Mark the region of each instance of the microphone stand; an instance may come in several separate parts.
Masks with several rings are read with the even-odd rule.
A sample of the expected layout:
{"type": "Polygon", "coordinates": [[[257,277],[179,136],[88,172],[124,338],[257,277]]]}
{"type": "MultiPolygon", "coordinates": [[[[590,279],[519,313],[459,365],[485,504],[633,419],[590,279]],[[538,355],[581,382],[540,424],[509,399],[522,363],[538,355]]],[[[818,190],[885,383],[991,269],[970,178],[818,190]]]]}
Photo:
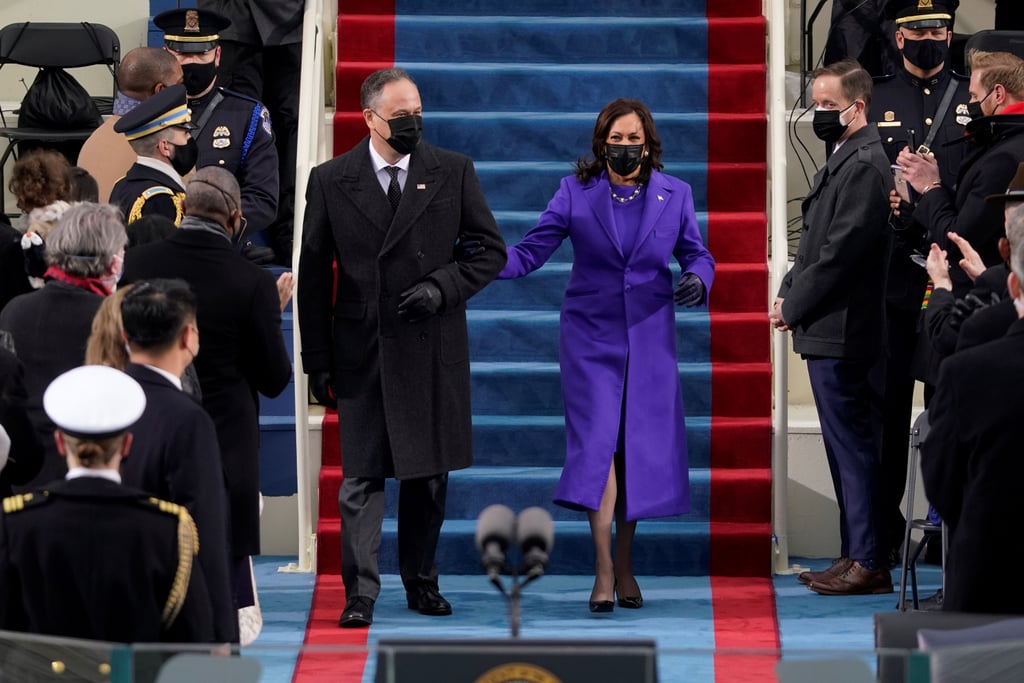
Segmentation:
{"type": "Polygon", "coordinates": [[[522,589],[528,584],[543,575],[543,566],[535,566],[523,572],[524,568],[517,571],[506,569],[503,573],[511,577],[510,587],[507,592],[501,581],[500,576],[496,574],[490,580],[506,598],[508,605],[508,615],[511,638],[519,638],[521,622],[521,603],[522,589]],[[521,582],[520,577],[524,577],[521,582]]]}

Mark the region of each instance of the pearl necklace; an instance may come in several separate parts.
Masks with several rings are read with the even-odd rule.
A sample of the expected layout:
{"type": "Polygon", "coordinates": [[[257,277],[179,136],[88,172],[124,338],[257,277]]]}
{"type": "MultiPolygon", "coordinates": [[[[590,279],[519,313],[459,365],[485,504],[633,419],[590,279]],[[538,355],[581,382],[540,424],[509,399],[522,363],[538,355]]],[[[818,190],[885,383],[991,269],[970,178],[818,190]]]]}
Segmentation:
{"type": "Polygon", "coordinates": [[[642,183],[638,183],[633,193],[627,197],[622,197],[615,194],[613,186],[609,186],[611,197],[616,201],[624,204],[633,201],[640,195],[643,185],[642,183]]]}

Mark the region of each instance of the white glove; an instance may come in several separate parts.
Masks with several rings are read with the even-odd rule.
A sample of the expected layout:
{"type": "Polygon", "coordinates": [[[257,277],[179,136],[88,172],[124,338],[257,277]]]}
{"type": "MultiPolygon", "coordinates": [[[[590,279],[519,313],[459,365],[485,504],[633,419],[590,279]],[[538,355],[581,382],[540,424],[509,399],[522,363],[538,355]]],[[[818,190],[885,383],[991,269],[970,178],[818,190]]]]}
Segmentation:
{"type": "Polygon", "coordinates": [[[2,471],[8,461],[9,453],[11,444],[10,437],[2,425],[0,425],[0,471],[2,471]]]}

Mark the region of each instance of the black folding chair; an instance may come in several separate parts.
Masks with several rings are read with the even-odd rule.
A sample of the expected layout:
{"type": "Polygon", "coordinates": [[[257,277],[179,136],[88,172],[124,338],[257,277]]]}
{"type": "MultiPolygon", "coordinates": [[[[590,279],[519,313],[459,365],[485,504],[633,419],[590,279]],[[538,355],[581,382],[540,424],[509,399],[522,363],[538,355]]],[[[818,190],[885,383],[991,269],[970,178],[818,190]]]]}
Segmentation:
{"type": "MultiPolygon", "coordinates": [[[[116,33],[106,25],[83,22],[54,23],[50,22],[18,22],[0,28],[0,70],[8,63],[41,69],[48,68],[72,69],[104,64],[111,74],[111,94],[91,95],[101,114],[112,113],[113,100],[117,92],[117,72],[120,61],[120,44],[116,33]]],[[[3,168],[10,156],[16,158],[18,146],[27,143],[50,145],[72,141],[84,142],[96,127],[66,130],[39,128],[11,127],[0,109],[0,137],[8,140],[0,159],[0,190],[3,185],[3,168]]],[[[4,210],[2,190],[0,192],[0,213],[4,210]]]]}

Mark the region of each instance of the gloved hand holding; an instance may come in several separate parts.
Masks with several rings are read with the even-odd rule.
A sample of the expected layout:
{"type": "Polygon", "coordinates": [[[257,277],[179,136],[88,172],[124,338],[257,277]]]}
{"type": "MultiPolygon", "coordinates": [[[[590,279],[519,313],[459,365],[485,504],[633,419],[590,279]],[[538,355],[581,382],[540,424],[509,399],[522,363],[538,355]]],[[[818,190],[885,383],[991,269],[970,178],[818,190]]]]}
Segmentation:
{"type": "Polygon", "coordinates": [[[333,379],[329,371],[319,371],[308,374],[308,387],[316,402],[321,405],[332,408],[337,408],[337,400],[333,385],[333,379]]]}
{"type": "Polygon", "coordinates": [[[401,318],[411,323],[422,321],[439,312],[443,305],[443,296],[439,287],[433,282],[429,280],[424,280],[417,283],[400,294],[402,298],[398,306],[398,313],[401,318]]]}
{"type": "Polygon", "coordinates": [[[699,277],[693,273],[684,273],[681,277],[674,291],[674,299],[676,304],[687,307],[691,307],[699,305],[703,302],[705,295],[705,288],[703,283],[699,277]]]}
{"type": "Polygon", "coordinates": [[[241,250],[242,255],[252,262],[258,265],[266,265],[270,264],[274,261],[275,255],[273,248],[257,245],[250,241],[243,242],[241,250]]]}
{"type": "Polygon", "coordinates": [[[990,302],[985,301],[974,294],[968,294],[965,298],[956,300],[949,314],[948,321],[949,326],[955,330],[959,330],[966,319],[970,317],[977,311],[990,305],[998,302],[998,295],[992,293],[990,302]]]}

